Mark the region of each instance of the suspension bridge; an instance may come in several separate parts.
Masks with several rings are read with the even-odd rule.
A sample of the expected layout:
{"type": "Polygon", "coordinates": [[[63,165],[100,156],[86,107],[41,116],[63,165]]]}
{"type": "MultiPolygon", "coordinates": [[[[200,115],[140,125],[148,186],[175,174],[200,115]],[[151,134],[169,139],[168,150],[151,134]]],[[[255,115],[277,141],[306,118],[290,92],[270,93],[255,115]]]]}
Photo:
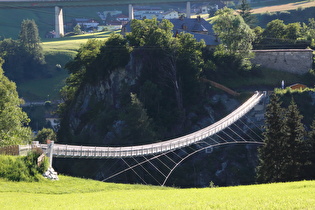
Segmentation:
{"type": "MultiPolygon", "coordinates": [[[[201,151],[218,146],[230,144],[263,144],[260,134],[257,130],[260,129],[247,125],[252,123],[250,119],[242,120],[246,114],[264,98],[265,93],[259,92],[255,92],[249,99],[227,116],[209,126],[192,133],[173,139],[150,144],[134,146],[118,147],[99,147],[53,144],[53,148],[50,155],[56,158],[73,158],[96,159],[118,159],[122,160],[126,167],[122,169],[117,170],[107,177],[103,177],[102,181],[107,181],[127,171],[133,171],[143,183],[148,184],[135,169],[140,168],[143,172],[147,174],[160,185],[165,185],[168,179],[177,166],[189,157],[201,151]],[[151,174],[145,165],[155,170],[160,178],[151,174]]],[[[49,151],[48,145],[40,145],[44,150],[49,151]]]]}

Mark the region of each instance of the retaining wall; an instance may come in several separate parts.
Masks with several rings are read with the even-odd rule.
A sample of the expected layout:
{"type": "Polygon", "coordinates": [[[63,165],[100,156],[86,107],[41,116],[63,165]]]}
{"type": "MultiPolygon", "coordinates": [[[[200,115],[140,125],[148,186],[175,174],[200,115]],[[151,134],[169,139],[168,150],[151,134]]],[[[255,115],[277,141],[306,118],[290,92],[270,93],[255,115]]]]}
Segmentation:
{"type": "Polygon", "coordinates": [[[312,68],[313,58],[313,50],[309,49],[276,49],[272,50],[253,50],[255,57],[252,61],[253,64],[258,64],[264,67],[293,73],[302,74],[309,72],[312,68]]]}

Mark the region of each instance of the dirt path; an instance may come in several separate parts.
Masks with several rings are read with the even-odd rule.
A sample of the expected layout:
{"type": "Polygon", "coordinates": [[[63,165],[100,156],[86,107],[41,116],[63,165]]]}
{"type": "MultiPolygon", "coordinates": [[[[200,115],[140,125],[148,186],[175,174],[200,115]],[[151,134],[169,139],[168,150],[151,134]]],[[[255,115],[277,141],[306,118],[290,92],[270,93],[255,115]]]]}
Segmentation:
{"type": "Polygon", "coordinates": [[[304,2],[287,3],[289,4],[278,5],[265,7],[254,9],[252,10],[253,14],[259,13],[270,12],[285,11],[294,10],[300,7],[304,8],[311,7],[315,7],[315,1],[309,2],[302,1],[304,2]]]}

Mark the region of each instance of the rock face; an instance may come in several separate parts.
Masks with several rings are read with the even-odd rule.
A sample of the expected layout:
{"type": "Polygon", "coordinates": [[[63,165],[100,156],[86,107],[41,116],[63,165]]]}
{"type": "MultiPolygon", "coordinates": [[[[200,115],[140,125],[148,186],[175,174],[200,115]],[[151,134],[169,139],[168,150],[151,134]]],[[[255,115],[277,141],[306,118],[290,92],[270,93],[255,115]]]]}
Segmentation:
{"type": "Polygon", "coordinates": [[[137,77],[137,73],[129,68],[124,69],[117,69],[105,80],[99,80],[92,84],[89,83],[84,85],[80,90],[67,113],[64,123],[67,125],[67,132],[69,132],[72,136],[61,140],[61,142],[73,143],[78,144],[104,145],[109,142],[105,141],[106,133],[102,126],[103,122],[102,121],[105,115],[109,115],[108,112],[109,109],[113,110],[119,108],[119,98],[122,90],[122,86],[126,84],[130,86],[134,84],[137,77]]]}
{"type": "Polygon", "coordinates": [[[55,170],[51,167],[49,168],[48,169],[43,175],[44,177],[49,179],[52,180],[59,180],[57,172],[55,172],[55,170]]]}

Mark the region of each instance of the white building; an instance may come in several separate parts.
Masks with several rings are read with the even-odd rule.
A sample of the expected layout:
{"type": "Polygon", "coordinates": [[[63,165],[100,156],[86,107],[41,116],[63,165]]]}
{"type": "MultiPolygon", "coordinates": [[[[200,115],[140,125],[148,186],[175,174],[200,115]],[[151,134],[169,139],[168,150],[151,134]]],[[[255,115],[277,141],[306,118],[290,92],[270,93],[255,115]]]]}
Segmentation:
{"type": "Polygon", "coordinates": [[[163,16],[158,18],[160,19],[175,19],[179,18],[179,13],[177,11],[171,10],[173,11],[168,11],[164,13],[160,16],[163,16]]]}

